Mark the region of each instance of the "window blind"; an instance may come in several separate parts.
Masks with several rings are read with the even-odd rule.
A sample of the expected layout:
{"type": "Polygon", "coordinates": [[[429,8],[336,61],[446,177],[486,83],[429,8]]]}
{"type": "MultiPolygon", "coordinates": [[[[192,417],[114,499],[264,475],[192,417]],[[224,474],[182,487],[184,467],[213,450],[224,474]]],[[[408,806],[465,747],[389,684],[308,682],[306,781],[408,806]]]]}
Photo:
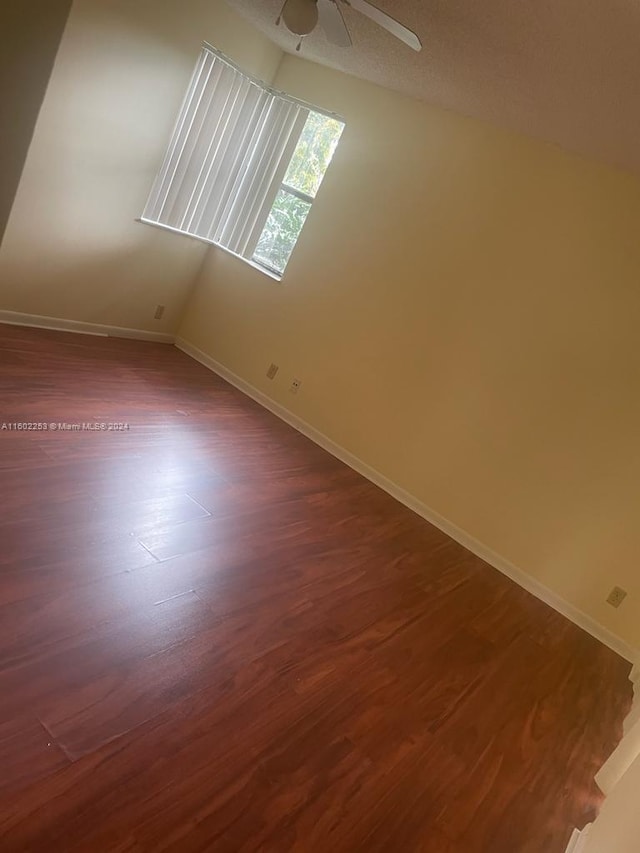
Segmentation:
{"type": "Polygon", "coordinates": [[[143,219],[168,226],[220,244],[238,254],[248,257],[253,253],[277,188],[281,182],[309,112],[303,105],[266,90],[205,46],[202,51],[184,101],[164,160],[143,213],[143,219]]]}

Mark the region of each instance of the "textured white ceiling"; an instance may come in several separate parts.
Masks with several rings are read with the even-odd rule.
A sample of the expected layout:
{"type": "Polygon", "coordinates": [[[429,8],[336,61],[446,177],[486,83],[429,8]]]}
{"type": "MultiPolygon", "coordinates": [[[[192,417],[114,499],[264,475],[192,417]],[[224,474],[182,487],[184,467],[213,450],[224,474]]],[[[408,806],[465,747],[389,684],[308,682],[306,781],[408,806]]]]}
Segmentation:
{"type": "MultiPolygon", "coordinates": [[[[300,56],[469,116],[478,117],[636,172],[640,174],[640,0],[377,0],[377,5],[418,33],[423,43],[422,53],[415,53],[366,18],[341,4],[354,44],[350,49],[329,45],[319,29],[305,40],[300,56]]],[[[283,0],[226,0],[287,52],[295,52],[296,38],[274,24],[283,0]]]]}

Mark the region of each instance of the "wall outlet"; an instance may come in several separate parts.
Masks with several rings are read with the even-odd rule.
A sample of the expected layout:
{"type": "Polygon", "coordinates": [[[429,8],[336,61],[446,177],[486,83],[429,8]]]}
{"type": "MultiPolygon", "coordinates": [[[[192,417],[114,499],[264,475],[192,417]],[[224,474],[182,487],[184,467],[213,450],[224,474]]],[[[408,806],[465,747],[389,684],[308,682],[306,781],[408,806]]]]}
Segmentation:
{"type": "Polygon", "coordinates": [[[278,371],[279,367],[275,363],[271,363],[269,367],[266,372],[266,376],[270,379],[274,379],[278,371]]]}
{"type": "Polygon", "coordinates": [[[290,388],[290,392],[296,394],[300,388],[301,386],[301,380],[294,378],[292,381],[290,388]]]}
{"type": "Polygon", "coordinates": [[[154,318],[157,320],[161,319],[163,317],[165,309],[165,306],[160,304],[156,306],[156,309],[154,314],[154,318]]]}
{"type": "Polygon", "coordinates": [[[627,592],[623,589],[616,586],[611,591],[609,595],[606,600],[609,604],[616,608],[620,606],[623,601],[627,596],[627,592]]]}

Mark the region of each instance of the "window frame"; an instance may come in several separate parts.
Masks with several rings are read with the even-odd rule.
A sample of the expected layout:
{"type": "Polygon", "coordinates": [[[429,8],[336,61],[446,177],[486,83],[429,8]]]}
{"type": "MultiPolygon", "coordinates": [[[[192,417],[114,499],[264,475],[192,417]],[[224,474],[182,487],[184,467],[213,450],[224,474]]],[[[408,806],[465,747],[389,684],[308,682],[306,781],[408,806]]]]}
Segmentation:
{"type": "MultiPolygon", "coordinates": [[[[278,169],[282,176],[281,180],[276,179],[270,187],[259,213],[250,239],[244,254],[239,253],[218,241],[142,215],[136,221],[172,232],[214,246],[239,259],[279,282],[285,274],[289,261],[285,264],[285,268],[281,271],[264,260],[254,257],[259,242],[280,190],[308,204],[310,210],[317,198],[317,192],[312,196],[288,184],[284,180],[300,137],[298,134],[288,160],[281,159],[278,169]]],[[[204,50],[209,52],[266,93],[297,105],[309,113],[314,113],[338,121],[343,125],[343,133],[346,126],[345,119],[337,113],[323,109],[273,87],[242,69],[238,64],[207,42],[203,42],[197,62],[201,59],[204,50]]],[[[168,142],[167,150],[171,147],[184,104],[178,112],[177,120],[168,142]]],[[[293,253],[301,232],[301,228],[290,252],[293,253]]],[[[329,162],[322,174],[321,183],[331,162],[329,162]]],[[[193,76],[186,93],[188,96],[193,76]]]]}

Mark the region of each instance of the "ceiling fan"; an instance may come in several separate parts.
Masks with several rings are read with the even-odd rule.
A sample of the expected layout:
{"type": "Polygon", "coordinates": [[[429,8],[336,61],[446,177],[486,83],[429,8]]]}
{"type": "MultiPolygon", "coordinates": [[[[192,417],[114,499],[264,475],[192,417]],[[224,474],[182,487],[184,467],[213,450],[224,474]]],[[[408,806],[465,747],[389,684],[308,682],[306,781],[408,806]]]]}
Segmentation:
{"type": "MultiPolygon", "coordinates": [[[[303,37],[308,35],[319,25],[331,43],[344,47],[351,46],[352,42],[338,0],[286,0],[275,24],[283,22],[290,31],[301,39],[296,49],[299,52],[303,37]]],[[[416,34],[384,12],[365,0],[341,0],[347,5],[369,18],[416,51],[420,51],[422,47],[421,41],[416,34]]]]}

